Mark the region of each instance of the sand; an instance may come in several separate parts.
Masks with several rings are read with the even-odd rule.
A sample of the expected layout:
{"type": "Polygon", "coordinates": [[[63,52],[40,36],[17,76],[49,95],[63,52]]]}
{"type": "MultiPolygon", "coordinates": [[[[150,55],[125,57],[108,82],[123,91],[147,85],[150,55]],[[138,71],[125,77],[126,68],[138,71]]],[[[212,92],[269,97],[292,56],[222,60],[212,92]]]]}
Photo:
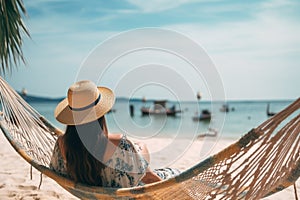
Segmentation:
{"type": "MultiPolygon", "coordinates": [[[[40,178],[40,173],[33,169],[33,180],[30,179],[30,165],[17,154],[0,131],[0,158],[1,162],[0,169],[0,200],[11,199],[34,200],[67,199],[78,199],[70,194],[62,188],[54,181],[43,175],[43,181],[40,189],[38,189],[40,178]]],[[[225,139],[203,139],[192,142],[190,140],[174,139],[157,139],[148,139],[143,141],[147,144],[152,156],[152,167],[157,168],[165,166],[175,167],[181,170],[184,170],[210,155],[215,153],[234,142],[233,140],[225,139]]],[[[264,199],[273,200],[285,200],[294,199],[294,190],[292,186],[283,191],[264,199]]],[[[298,195],[300,198],[300,181],[298,180],[297,185],[298,195]]]]}

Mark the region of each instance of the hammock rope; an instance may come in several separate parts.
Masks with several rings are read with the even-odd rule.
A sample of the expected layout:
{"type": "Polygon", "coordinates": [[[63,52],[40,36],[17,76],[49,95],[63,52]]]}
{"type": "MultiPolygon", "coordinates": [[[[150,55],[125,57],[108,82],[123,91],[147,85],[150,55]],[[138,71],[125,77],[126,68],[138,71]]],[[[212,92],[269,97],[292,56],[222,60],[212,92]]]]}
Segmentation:
{"type": "Polygon", "coordinates": [[[43,117],[29,105],[0,77],[0,99],[2,110],[0,125],[2,131],[11,144],[20,155],[34,167],[44,174],[55,180],[59,184],[74,195],[83,199],[127,199],[131,198],[138,199],[258,199],[272,194],[292,185],[294,185],[295,191],[295,198],[297,198],[295,183],[300,175],[300,116],[299,112],[300,104],[300,98],[294,102],[285,109],[255,128],[250,131],[235,143],[192,167],[174,178],[156,183],[146,185],[141,187],[127,188],[108,188],[89,186],[80,183],[76,183],[52,171],[48,167],[55,142],[57,137],[63,133],[53,126],[43,117]]]}

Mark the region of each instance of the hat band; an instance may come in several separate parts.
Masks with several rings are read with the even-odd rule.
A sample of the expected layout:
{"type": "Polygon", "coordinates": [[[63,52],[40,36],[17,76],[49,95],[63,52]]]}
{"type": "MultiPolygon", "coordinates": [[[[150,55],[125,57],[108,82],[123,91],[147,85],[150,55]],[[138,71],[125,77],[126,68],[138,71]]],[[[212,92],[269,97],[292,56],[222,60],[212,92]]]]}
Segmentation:
{"type": "Polygon", "coordinates": [[[97,105],[101,98],[101,94],[99,94],[98,98],[93,102],[90,104],[84,107],[80,108],[74,108],[69,105],[69,108],[74,111],[81,111],[86,110],[96,105],[97,105]]]}

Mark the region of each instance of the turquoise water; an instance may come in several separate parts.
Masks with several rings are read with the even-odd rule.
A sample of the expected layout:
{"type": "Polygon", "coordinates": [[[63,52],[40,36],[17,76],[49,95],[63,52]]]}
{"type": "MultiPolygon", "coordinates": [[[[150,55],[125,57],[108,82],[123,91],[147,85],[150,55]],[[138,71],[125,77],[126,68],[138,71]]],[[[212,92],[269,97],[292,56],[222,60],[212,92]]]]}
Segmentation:
{"type": "MultiPolygon", "coordinates": [[[[266,110],[267,104],[270,103],[270,110],[273,112],[279,112],[292,102],[292,100],[288,101],[234,101],[228,102],[230,109],[229,113],[224,113],[219,110],[222,105],[217,103],[212,104],[209,102],[186,102],[180,103],[168,102],[168,107],[169,107],[175,104],[177,109],[182,110],[182,113],[176,115],[176,117],[158,116],[153,115],[149,116],[142,116],[140,109],[143,106],[151,106],[153,102],[142,103],[144,102],[138,101],[129,102],[126,100],[117,100],[113,108],[114,111],[106,115],[107,124],[110,132],[121,132],[133,137],[138,138],[163,137],[173,138],[171,137],[189,138],[194,137],[202,133],[207,132],[209,127],[217,130],[221,137],[237,139],[246,133],[251,129],[257,126],[267,119],[266,110]],[[194,121],[192,119],[196,112],[203,109],[207,109],[212,111],[212,122],[194,121]],[[129,110],[129,106],[131,103],[134,107],[134,116],[130,118],[129,110]],[[231,110],[233,107],[234,111],[231,110]]],[[[54,118],[53,112],[57,104],[53,102],[47,103],[30,103],[33,107],[55,125],[63,129],[65,126],[57,122],[54,118]]]]}

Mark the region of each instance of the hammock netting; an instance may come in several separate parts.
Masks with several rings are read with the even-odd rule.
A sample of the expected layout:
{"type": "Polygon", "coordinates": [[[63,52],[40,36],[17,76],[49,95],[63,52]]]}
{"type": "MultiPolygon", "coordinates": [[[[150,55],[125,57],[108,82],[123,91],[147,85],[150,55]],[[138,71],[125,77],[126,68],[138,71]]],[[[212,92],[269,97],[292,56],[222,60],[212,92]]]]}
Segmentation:
{"type": "Polygon", "coordinates": [[[300,98],[283,110],[257,127],[250,131],[235,143],[226,148],[220,152],[204,160],[177,176],[171,179],[139,187],[127,188],[110,188],[90,186],[75,182],[56,173],[48,167],[56,139],[62,132],[53,126],[27,103],[0,77],[0,98],[2,110],[0,124],[2,131],[11,144],[19,154],[35,168],[44,174],[53,179],[61,186],[74,195],[82,199],[199,199],[258,199],[282,190],[287,187],[295,183],[300,175],[300,133],[300,116],[299,112],[300,104],[300,98]]]}

